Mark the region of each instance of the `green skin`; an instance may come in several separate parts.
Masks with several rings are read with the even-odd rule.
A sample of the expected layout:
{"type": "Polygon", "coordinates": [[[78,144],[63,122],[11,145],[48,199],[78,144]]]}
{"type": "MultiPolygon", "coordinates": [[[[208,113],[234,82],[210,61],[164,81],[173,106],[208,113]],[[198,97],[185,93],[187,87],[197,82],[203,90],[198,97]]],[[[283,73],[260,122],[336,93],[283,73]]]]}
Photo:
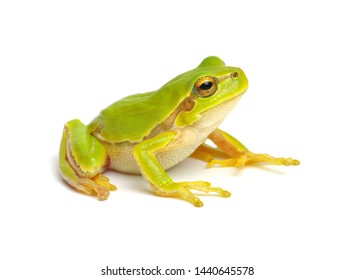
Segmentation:
{"type": "Polygon", "coordinates": [[[289,158],[275,158],[266,154],[254,154],[232,136],[218,129],[220,123],[246,90],[248,86],[247,78],[240,68],[226,66],[219,57],[207,57],[194,69],[176,77],[156,91],[128,96],[114,103],[105,109],[87,126],[75,119],[65,124],[60,150],[60,171],[64,179],[78,191],[97,196],[100,201],[108,198],[110,191],[117,190],[102,173],[107,169],[113,169],[121,172],[142,174],[158,195],[181,198],[199,207],[204,204],[189,190],[196,190],[204,192],[214,192],[223,197],[229,197],[230,193],[220,188],[211,188],[210,183],[201,181],[189,182],[174,182],[165,171],[189,156],[205,161],[207,165],[234,166],[238,167],[262,163],[285,165],[298,165],[300,161],[289,158]],[[217,147],[209,146],[203,143],[208,137],[217,147]]]}

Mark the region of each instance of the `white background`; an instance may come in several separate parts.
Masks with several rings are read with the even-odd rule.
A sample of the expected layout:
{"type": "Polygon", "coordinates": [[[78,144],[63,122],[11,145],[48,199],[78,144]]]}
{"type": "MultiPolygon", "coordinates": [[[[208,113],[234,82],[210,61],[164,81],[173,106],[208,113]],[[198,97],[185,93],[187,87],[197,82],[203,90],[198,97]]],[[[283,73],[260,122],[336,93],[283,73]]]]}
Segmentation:
{"type": "MultiPolygon", "coordinates": [[[[355,74],[354,9],[350,1],[208,1],[2,1],[0,5],[1,180],[0,279],[105,279],[100,274],[104,266],[129,268],[152,267],[191,269],[190,277],[163,277],[167,279],[205,279],[193,274],[195,266],[255,266],[255,275],[240,279],[355,279],[354,181],[354,78],[355,74]],[[276,156],[291,156],[302,160],[299,167],[286,167],[205,169],[203,163],[188,159],[168,172],[176,180],[207,180],[232,192],[232,197],[225,199],[210,195],[200,195],[206,206],[197,209],[182,200],[156,197],[141,177],[107,172],[112,182],[120,188],[105,202],[77,193],[64,184],[58,174],[57,154],[63,125],[68,119],[79,118],[86,124],[102,109],[125,95],[157,89],[174,76],[195,67],[207,55],[218,55],[229,65],[242,67],[248,77],[251,86],[236,108],[223,123],[222,128],[237,137],[253,151],[269,153],[276,156]]],[[[154,277],[121,276],[120,279],[150,279],[154,277]]],[[[238,276],[223,276],[215,279],[234,279],[238,276]]]]}

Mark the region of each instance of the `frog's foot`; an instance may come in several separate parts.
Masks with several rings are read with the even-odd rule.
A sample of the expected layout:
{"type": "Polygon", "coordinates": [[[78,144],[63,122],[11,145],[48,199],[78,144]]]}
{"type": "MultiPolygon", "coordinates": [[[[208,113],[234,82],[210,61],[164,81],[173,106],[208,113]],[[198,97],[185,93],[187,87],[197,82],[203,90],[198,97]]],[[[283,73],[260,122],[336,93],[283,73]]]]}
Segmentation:
{"type": "Polygon", "coordinates": [[[255,154],[249,151],[239,152],[239,153],[233,157],[226,159],[211,159],[207,164],[208,167],[215,165],[218,165],[224,167],[238,167],[255,165],[260,164],[285,165],[286,166],[295,165],[299,165],[300,163],[298,160],[290,158],[282,158],[284,157],[276,158],[266,154],[255,154]]]}
{"type": "Polygon", "coordinates": [[[72,185],[77,189],[81,191],[90,195],[94,195],[97,196],[98,200],[106,200],[109,196],[110,192],[108,191],[114,191],[118,188],[110,183],[108,178],[103,175],[99,173],[100,174],[98,174],[92,178],[78,178],[77,182],[73,184],[72,185]]]}
{"type": "Polygon", "coordinates": [[[153,186],[154,191],[160,196],[171,197],[177,197],[187,201],[191,203],[197,207],[202,207],[203,205],[202,201],[189,190],[197,190],[203,192],[208,193],[212,192],[217,194],[222,197],[228,197],[231,195],[228,191],[218,188],[211,187],[211,185],[209,182],[199,181],[192,182],[170,182],[158,188],[153,186]]]}

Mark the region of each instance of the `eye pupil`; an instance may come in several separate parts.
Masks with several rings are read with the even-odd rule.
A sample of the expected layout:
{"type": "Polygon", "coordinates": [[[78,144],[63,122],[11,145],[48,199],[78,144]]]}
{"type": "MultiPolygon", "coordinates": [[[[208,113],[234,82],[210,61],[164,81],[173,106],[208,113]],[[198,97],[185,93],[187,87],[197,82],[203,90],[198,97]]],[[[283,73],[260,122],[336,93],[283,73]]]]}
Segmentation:
{"type": "Polygon", "coordinates": [[[208,81],[206,81],[200,85],[200,89],[203,90],[209,90],[212,86],[213,85],[212,82],[208,81]]]}
{"type": "Polygon", "coordinates": [[[216,92],[218,87],[217,82],[217,81],[214,77],[208,76],[202,76],[204,77],[200,77],[195,83],[193,90],[194,94],[198,96],[199,97],[207,97],[211,96],[216,92]]]}

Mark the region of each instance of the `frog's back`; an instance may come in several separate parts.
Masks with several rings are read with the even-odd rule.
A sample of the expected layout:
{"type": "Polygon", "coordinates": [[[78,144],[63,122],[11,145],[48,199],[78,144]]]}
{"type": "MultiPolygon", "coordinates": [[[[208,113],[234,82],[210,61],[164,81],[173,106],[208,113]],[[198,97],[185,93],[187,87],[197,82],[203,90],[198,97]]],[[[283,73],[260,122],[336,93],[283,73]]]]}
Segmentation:
{"type": "Polygon", "coordinates": [[[186,96],[185,95],[190,91],[182,89],[178,90],[172,85],[168,84],[156,91],[128,96],[112,104],[105,109],[101,111],[100,115],[90,125],[96,126],[95,133],[100,138],[111,143],[118,143],[126,141],[131,142],[139,142],[153,130],[156,126],[164,121],[179,105],[186,96]]]}

